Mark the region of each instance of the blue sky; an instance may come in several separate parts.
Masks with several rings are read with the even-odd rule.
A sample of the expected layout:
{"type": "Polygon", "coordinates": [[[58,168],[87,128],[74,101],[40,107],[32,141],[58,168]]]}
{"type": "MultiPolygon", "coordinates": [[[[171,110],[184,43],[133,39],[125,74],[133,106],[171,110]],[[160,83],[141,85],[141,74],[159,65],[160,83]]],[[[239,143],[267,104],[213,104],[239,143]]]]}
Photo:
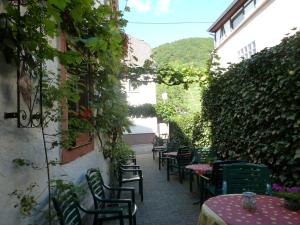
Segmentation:
{"type": "Polygon", "coordinates": [[[129,21],[125,29],[128,34],[143,40],[150,44],[152,47],[156,47],[162,44],[185,38],[194,37],[211,37],[207,31],[210,26],[230,4],[234,0],[120,0],[120,9],[123,10],[126,4],[130,7],[130,12],[124,12],[124,18],[129,21]],[[210,22],[208,23],[176,24],[159,25],[135,24],[129,22],[151,22],[155,23],[170,22],[210,22]]]}

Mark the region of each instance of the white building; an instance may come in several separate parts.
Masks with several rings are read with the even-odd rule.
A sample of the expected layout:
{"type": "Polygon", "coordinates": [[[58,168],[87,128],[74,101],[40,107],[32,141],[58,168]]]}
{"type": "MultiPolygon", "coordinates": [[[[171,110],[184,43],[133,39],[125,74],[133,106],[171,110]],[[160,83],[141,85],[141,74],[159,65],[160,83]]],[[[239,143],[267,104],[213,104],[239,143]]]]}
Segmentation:
{"type": "MultiPolygon", "coordinates": [[[[130,127],[131,133],[126,133],[124,136],[124,140],[129,144],[147,144],[152,142],[153,138],[157,132],[157,118],[155,117],[147,118],[130,118],[134,125],[130,127]]],[[[156,104],[156,86],[154,82],[149,83],[146,85],[142,85],[136,88],[135,89],[129,80],[125,84],[125,88],[127,95],[127,100],[129,105],[136,106],[146,104],[156,104]]],[[[150,59],[151,53],[151,49],[150,45],[143,41],[133,37],[129,36],[129,50],[127,60],[128,61],[139,66],[143,66],[145,60],[150,59]]]]}
{"type": "Polygon", "coordinates": [[[215,40],[215,49],[220,58],[221,67],[228,67],[228,63],[236,63],[242,60],[242,58],[248,58],[255,53],[258,52],[267,47],[271,47],[280,43],[283,38],[294,33],[300,28],[300,15],[299,11],[300,7],[300,0],[234,0],[231,4],[221,15],[208,30],[210,32],[214,34],[215,40]]]}

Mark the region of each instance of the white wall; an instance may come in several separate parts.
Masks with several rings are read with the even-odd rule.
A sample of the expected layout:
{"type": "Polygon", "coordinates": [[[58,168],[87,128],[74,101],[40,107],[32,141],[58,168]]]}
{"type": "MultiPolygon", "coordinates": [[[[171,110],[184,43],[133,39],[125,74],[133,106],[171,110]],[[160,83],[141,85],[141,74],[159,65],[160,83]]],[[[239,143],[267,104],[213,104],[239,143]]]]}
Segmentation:
{"type": "MultiPolygon", "coordinates": [[[[46,205],[48,196],[47,193],[47,175],[45,167],[45,160],[42,137],[42,133],[40,128],[17,128],[17,123],[16,119],[10,119],[4,120],[4,112],[16,112],[17,91],[16,86],[16,71],[14,66],[6,63],[0,52],[0,185],[0,224],[6,225],[27,224],[44,224],[45,216],[43,212],[35,211],[32,217],[24,217],[19,212],[19,208],[13,206],[21,201],[14,196],[8,196],[15,190],[24,191],[33,183],[37,184],[32,193],[35,197],[38,204],[37,209],[44,209],[46,205]],[[29,166],[18,166],[13,163],[13,160],[18,158],[25,159],[32,163],[36,168],[29,166]]],[[[75,182],[85,182],[84,175],[89,168],[96,167],[100,168],[106,182],[109,182],[109,161],[104,159],[100,147],[96,139],[95,150],[71,162],[64,165],[51,166],[51,178],[59,178],[75,182]]],[[[47,151],[51,160],[61,160],[61,153],[59,148],[47,151]]],[[[53,133],[54,129],[59,130],[60,124],[56,123],[45,131],[48,133],[53,133]]],[[[47,63],[54,71],[58,68],[57,63],[47,63]]]]}
{"type": "Polygon", "coordinates": [[[281,40],[285,37],[287,33],[292,34],[296,32],[290,30],[296,26],[298,31],[300,27],[300,15],[299,11],[300,7],[300,1],[296,0],[261,0],[260,5],[247,20],[247,18],[230,34],[219,44],[216,45],[217,54],[221,57],[221,64],[224,68],[228,66],[227,62],[235,63],[240,61],[238,54],[239,50],[253,41],[256,43],[256,50],[257,52],[266,47],[271,47],[280,43],[281,40]]]}
{"type": "MultiPolygon", "coordinates": [[[[127,95],[127,100],[130,105],[135,105],[135,106],[144,104],[148,103],[149,104],[156,104],[156,84],[153,82],[149,83],[146,85],[142,85],[135,89],[131,87],[129,80],[124,84],[127,95]]],[[[139,66],[143,66],[145,60],[150,59],[151,53],[151,49],[150,45],[143,41],[133,37],[129,36],[129,49],[131,49],[128,54],[127,60],[139,66]],[[134,57],[137,57],[137,61],[135,61],[134,57]]],[[[134,125],[130,127],[132,134],[153,133],[157,133],[157,117],[151,118],[130,118],[134,125]]]]}

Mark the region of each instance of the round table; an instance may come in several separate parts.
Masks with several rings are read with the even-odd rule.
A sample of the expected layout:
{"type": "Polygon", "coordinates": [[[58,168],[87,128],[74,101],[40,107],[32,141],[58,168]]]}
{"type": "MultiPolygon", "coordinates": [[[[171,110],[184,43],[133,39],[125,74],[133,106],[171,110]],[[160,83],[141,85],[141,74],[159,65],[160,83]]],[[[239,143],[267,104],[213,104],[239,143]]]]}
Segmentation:
{"type": "Polygon", "coordinates": [[[261,195],[256,195],[256,209],[253,213],[243,208],[242,203],[242,195],[238,194],[233,195],[222,195],[211,198],[204,202],[202,206],[198,225],[300,225],[300,212],[295,212],[284,208],[282,199],[276,197],[261,195]]]}
{"type": "Polygon", "coordinates": [[[186,168],[187,169],[194,171],[196,174],[201,175],[202,175],[208,172],[212,171],[212,166],[208,164],[189,164],[191,165],[187,165],[186,168]]]}

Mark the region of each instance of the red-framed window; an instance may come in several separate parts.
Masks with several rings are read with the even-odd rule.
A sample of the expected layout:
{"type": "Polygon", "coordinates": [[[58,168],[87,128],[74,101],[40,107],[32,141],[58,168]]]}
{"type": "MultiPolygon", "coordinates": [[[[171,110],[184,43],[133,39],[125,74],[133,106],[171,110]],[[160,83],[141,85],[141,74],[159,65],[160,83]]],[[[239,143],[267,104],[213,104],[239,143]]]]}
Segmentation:
{"type": "MultiPolygon", "coordinates": [[[[68,130],[70,125],[69,120],[71,116],[78,116],[82,119],[88,119],[87,116],[89,117],[92,115],[86,115],[92,113],[88,111],[89,109],[89,101],[91,97],[92,93],[90,87],[92,86],[90,78],[88,73],[81,75],[80,80],[84,87],[86,87],[84,91],[80,95],[80,99],[78,103],[69,103],[68,105],[68,100],[66,99],[63,100],[63,116],[61,126],[62,130],[64,131],[68,130]]],[[[61,154],[61,162],[64,164],[72,161],[94,150],[94,139],[93,134],[87,132],[79,133],[76,139],[70,148],[66,149],[62,149],[61,154]]],[[[60,51],[66,51],[67,47],[66,39],[64,33],[61,33],[60,38],[60,51]]],[[[67,74],[66,70],[62,64],[61,67],[61,80],[67,80],[67,74]]]]}

